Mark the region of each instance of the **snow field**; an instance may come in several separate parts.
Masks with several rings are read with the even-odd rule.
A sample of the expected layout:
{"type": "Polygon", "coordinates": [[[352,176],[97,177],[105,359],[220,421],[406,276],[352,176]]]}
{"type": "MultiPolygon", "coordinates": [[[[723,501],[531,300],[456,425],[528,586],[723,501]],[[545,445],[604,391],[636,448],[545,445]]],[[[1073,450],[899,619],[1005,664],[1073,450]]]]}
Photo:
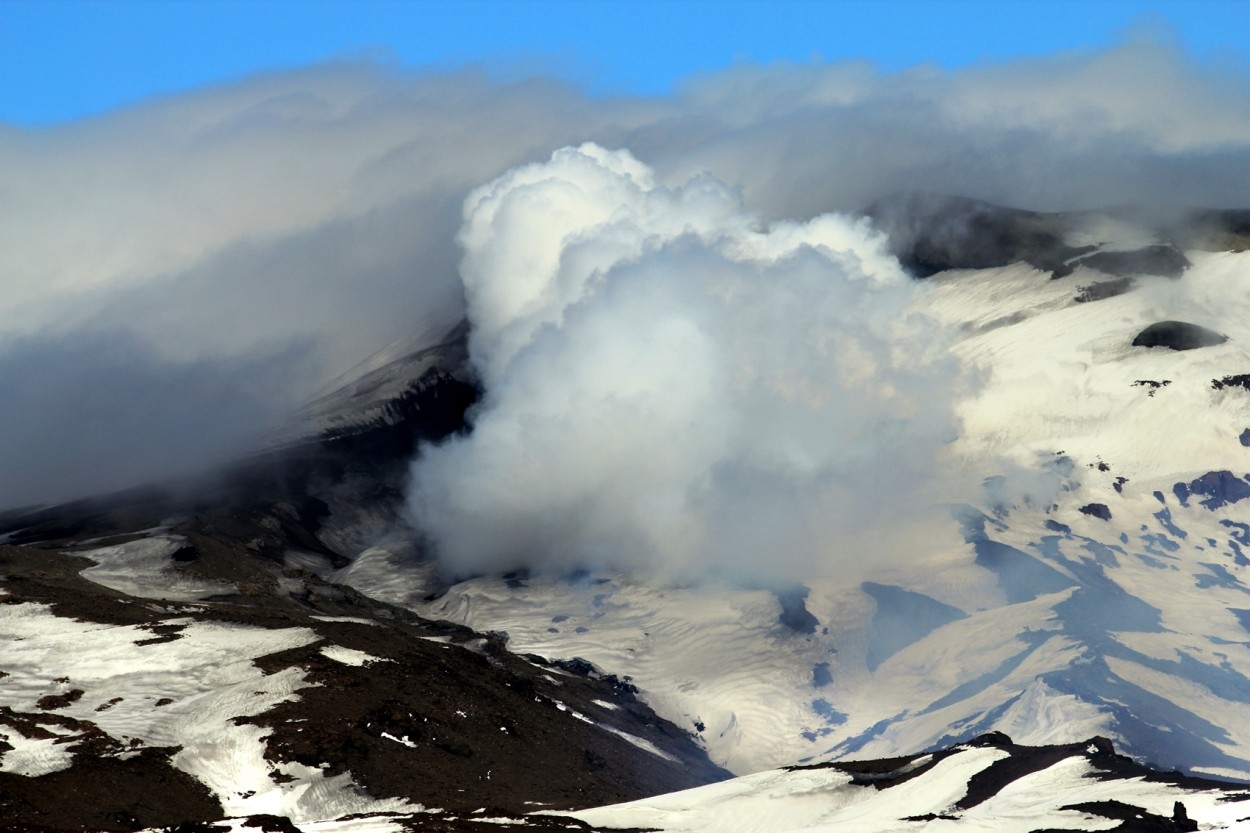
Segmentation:
{"type": "MultiPolygon", "coordinates": [[[[135,642],[154,638],[150,630],[137,626],[113,626],[75,621],[53,615],[49,606],[29,604],[0,605],[0,638],[6,642],[6,676],[0,679],[0,698],[17,712],[39,712],[38,699],[78,689],[85,693],[75,701],[53,713],[90,722],[121,743],[161,747],[182,746],[171,764],[206,784],[231,816],[267,813],[288,816],[297,821],[333,818],[356,812],[414,810],[406,801],[374,801],[355,788],[347,774],[328,779],[319,771],[291,764],[276,767],[297,780],[280,786],[270,778],[271,764],[264,759],[265,728],[235,724],[234,718],[258,715],[291,698],[308,685],[300,668],[289,668],[266,676],[252,659],[317,642],[321,637],[307,628],[266,629],[181,618],[161,623],[180,627],[176,639],[142,646],[135,642]]],[[[66,768],[72,764],[71,745],[21,739],[17,750],[4,756],[3,770],[40,774],[66,768]]],[[[338,648],[348,658],[360,653],[338,648]]],[[[5,727],[0,730],[11,737],[19,734],[5,727]]]]}
{"type": "Polygon", "coordinates": [[[912,779],[884,788],[852,785],[850,776],[834,769],[776,770],[739,777],[727,782],[643,800],[570,813],[588,824],[611,829],[655,829],[671,833],[886,833],[919,830],[996,831],[1018,833],[1047,828],[1097,831],[1115,828],[1119,821],[1063,807],[1086,802],[1119,801],[1171,818],[1176,800],[1183,802],[1189,815],[1207,829],[1250,830],[1250,825],[1236,821],[1247,813],[1245,802],[1226,802],[1222,792],[1189,790],[1133,777],[1107,781],[1094,777],[1096,769],[1079,754],[1010,781],[1002,789],[965,811],[954,807],[967,793],[969,779],[1011,753],[995,748],[963,748],[912,779]]]}

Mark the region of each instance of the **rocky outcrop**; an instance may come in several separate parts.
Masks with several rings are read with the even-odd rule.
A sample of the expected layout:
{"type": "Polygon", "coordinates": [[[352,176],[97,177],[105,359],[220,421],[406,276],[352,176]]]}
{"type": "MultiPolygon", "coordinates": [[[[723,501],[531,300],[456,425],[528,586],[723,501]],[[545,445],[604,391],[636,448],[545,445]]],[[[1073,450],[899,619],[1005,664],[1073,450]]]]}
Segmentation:
{"type": "Polygon", "coordinates": [[[910,193],[890,197],[873,203],[865,212],[889,238],[891,250],[910,274],[921,279],[949,269],[980,269],[1024,262],[1055,276],[1071,274],[1069,262],[1080,255],[1093,252],[1095,247],[1072,247],[1064,242],[1062,216],[1009,208],[973,199],[926,193],[910,193]]]}
{"type": "Polygon", "coordinates": [[[1152,324],[1139,332],[1132,342],[1132,346],[1149,347],[1164,347],[1174,350],[1182,351],[1217,345],[1228,341],[1227,336],[1198,325],[1182,321],[1168,320],[1152,324]]]}

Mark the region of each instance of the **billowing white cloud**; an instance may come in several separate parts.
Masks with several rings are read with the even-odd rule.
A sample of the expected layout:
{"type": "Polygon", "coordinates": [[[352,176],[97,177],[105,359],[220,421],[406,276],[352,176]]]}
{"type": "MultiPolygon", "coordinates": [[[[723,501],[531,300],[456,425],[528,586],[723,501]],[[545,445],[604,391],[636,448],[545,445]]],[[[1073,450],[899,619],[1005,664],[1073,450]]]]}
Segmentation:
{"type": "Polygon", "coordinates": [[[909,310],[926,287],[907,279],[868,223],[828,214],[802,223],[765,223],[744,209],[735,191],[707,175],[668,188],[628,152],[588,144],[555,152],[550,161],[514,170],[469,194],[460,241],[466,249],[462,267],[472,331],[471,358],[487,391],[467,435],[426,450],[414,468],[413,505],[418,524],[432,535],[446,567],[461,572],[529,566],[568,569],[595,563],[658,569],[682,577],[714,571],[757,577],[793,577],[842,568],[856,558],[894,554],[937,518],[951,479],[940,471],[941,450],[957,433],[951,405],[961,386],[961,369],[947,357],[940,330],[909,310]]]}

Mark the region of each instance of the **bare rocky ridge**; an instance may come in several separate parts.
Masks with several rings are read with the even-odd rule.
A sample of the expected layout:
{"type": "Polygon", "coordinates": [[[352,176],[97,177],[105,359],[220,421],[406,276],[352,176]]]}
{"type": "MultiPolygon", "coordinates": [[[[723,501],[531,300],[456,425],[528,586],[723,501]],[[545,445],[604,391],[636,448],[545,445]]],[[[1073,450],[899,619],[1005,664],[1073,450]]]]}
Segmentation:
{"type": "Polygon", "coordinates": [[[1249,225],[1245,211],[1193,211],[1169,222],[1158,222],[1124,209],[1066,213],[1042,212],[1006,207],[964,197],[916,192],[895,195],[876,201],[864,211],[889,238],[891,250],[910,274],[921,279],[949,269],[984,269],[1023,261],[1055,278],[1067,277],[1080,266],[1120,279],[1096,285],[1080,300],[1094,300],[1127,291],[1130,276],[1152,275],[1177,278],[1190,266],[1184,249],[1235,250],[1245,249],[1249,225]],[[1146,236],[1129,245],[1099,238],[1096,230],[1099,219],[1137,224],[1146,236]]]}
{"type": "Polygon", "coordinates": [[[1060,215],[1007,208],[967,198],[925,193],[898,194],[875,202],[865,212],[890,239],[890,247],[905,268],[915,277],[924,278],[949,269],[977,269],[1024,261],[1059,278],[1071,273],[1070,261],[1095,251],[1093,246],[1074,247],[1063,242],[1064,220],[1060,215]]]}

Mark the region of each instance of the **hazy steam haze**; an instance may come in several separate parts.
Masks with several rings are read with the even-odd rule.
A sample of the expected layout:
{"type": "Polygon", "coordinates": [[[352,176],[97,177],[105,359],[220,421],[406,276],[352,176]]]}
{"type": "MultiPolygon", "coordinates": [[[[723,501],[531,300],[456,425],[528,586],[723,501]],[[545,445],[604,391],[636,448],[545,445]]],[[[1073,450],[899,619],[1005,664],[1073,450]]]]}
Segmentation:
{"type": "Polygon", "coordinates": [[[529,155],[571,140],[571,125],[595,131],[600,123],[580,95],[545,80],[502,87],[472,73],[434,77],[398,77],[368,65],[342,65],[274,75],[158,101],[93,120],[44,130],[0,130],[0,367],[0,435],[5,436],[0,507],[68,498],[194,469],[246,448],[330,380],[395,340],[439,332],[463,314],[454,240],[465,191],[529,155]]]}
{"type": "MultiPolygon", "coordinates": [[[[1117,49],[948,72],[924,67],[886,76],[863,64],[749,66],[693,80],[672,99],[593,99],[555,80],[500,83],[474,72],[416,76],[368,64],[341,64],[257,77],[54,128],[0,130],[0,433],[5,439],[0,506],[60,499],[187,470],[239,449],[333,378],[392,342],[451,325],[463,315],[466,291],[475,322],[474,358],[489,387],[475,440],[440,451],[418,477],[424,501],[477,513],[434,468],[457,454],[499,467],[494,488],[502,492],[519,448],[504,434],[528,408],[551,429],[570,408],[588,408],[560,457],[549,441],[528,471],[547,485],[504,515],[527,518],[515,540],[578,552],[679,541],[693,559],[715,546],[706,530],[735,539],[765,516],[787,528],[752,527],[752,534],[781,542],[803,523],[822,535],[837,524],[813,503],[852,488],[855,476],[898,477],[903,497],[930,487],[935,445],[950,434],[951,367],[929,363],[942,334],[899,316],[914,288],[901,283],[868,229],[825,216],[907,188],[953,192],[1024,207],[1071,208],[1130,202],[1163,205],[1243,205],[1250,174],[1250,85],[1243,67],[1199,67],[1165,46],[1142,40],[1117,49]],[[504,172],[588,141],[629,152],[562,154],[547,166],[504,172]],[[460,250],[455,241],[468,193],[492,180],[497,193],[475,190],[460,250]],[[591,533],[571,535],[572,517],[589,519],[591,533]],[[758,429],[756,448],[727,450],[758,429]],[[870,431],[874,425],[904,439],[895,445],[870,431]],[[491,257],[529,257],[507,270],[491,257]],[[108,455],[78,454],[88,438],[108,455]],[[914,410],[931,393],[924,421],[914,410]],[[609,424],[612,440],[589,436],[609,424]]],[[[488,527],[479,543],[489,564],[507,559],[488,527]]]]}

